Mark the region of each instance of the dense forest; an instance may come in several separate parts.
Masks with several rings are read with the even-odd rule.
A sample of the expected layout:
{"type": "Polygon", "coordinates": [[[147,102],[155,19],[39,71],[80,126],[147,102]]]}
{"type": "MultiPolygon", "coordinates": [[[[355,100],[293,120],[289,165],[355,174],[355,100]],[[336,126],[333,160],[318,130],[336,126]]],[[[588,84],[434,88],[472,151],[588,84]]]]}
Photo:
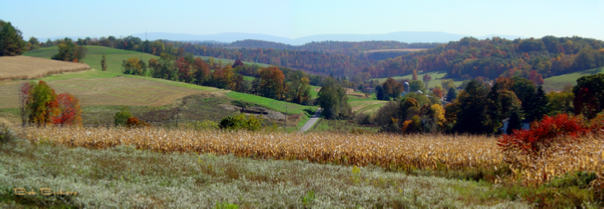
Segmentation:
{"type": "Polygon", "coordinates": [[[495,37],[491,39],[480,40],[473,38],[466,38],[427,50],[413,53],[395,58],[370,69],[373,77],[383,77],[410,74],[413,70],[422,71],[447,71],[447,78],[472,78],[480,76],[493,79],[503,75],[507,77],[518,75],[526,78],[543,76],[547,77],[604,66],[604,42],[593,39],[577,37],[567,37],[559,38],[551,36],[546,36],[540,39],[517,39],[512,41],[495,37]]]}
{"type": "MultiPolygon", "coordinates": [[[[112,36],[98,39],[78,39],[76,43],[80,45],[100,45],[122,49],[140,51],[160,56],[162,52],[180,56],[187,52],[196,55],[207,56],[261,63],[303,70],[308,73],[320,75],[332,75],[338,77],[346,77],[350,80],[359,83],[371,78],[389,77],[410,74],[414,71],[421,72],[429,72],[436,71],[447,72],[446,78],[467,79],[481,77],[492,79],[502,76],[519,76],[529,79],[537,84],[542,84],[543,78],[604,66],[604,42],[595,39],[576,37],[560,37],[547,36],[540,39],[521,39],[509,40],[496,37],[480,40],[469,37],[438,46],[428,43],[410,44],[393,41],[341,42],[328,41],[314,42],[299,46],[294,46],[265,41],[247,40],[235,42],[231,44],[174,42],[162,40],[144,41],[136,37],[116,38],[112,36]],[[369,58],[370,55],[359,53],[365,50],[406,48],[430,48],[431,49],[408,53],[402,56],[379,61],[369,58]]],[[[48,41],[41,46],[54,46],[60,41],[48,41]]]]}

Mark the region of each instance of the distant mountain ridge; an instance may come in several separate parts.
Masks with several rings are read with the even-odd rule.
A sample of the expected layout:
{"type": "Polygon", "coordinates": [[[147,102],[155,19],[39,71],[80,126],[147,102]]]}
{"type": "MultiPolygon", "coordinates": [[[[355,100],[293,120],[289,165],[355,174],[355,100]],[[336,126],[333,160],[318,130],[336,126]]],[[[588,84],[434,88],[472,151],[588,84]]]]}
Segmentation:
{"type": "MultiPolygon", "coordinates": [[[[396,41],[410,43],[446,43],[452,41],[457,41],[464,37],[467,37],[471,35],[464,35],[441,32],[397,32],[382,34],[328,34],[314,35],[293,39],[263,34],[237,33],[223,33],[208,35],[196,35],[186,34],[166,33],[162,32],[158,33],[145,33],[131,35],[145,40],[145,37],[150,40],[163,39],[175,41],[215,42],[220,42],[229,43],[242,40],[251,39],[275,42],[292,45],[301,45],[312,42],[329,41],[348,41],[352,42],[367,41],[396,41]]],[[[521,36],[509,35],[488,35],[475,38],[483,39],[495,36],[512,40],[516,38],[525,38],[521,36]]]]}

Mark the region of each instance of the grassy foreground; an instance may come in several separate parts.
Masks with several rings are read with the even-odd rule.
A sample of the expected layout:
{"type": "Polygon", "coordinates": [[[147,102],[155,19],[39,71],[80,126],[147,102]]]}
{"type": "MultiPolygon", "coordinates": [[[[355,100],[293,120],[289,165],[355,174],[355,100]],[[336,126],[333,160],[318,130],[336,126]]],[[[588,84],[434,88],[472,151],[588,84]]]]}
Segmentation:
{"type": "Polygon", "coordinates": [[[384,171],[381,167],[371,166],[358,168],[349,166],[310,163],[306,161],[240,158],[231,155],[217,156],[212,154],[184,153],[173,152],[164,154],[122,145],[103,150],[57,146],[47,142],[32,143],[24,140],[17,139],[0,145],[0,207],[71,207],[114,208],[211,208],[230,204],[245,208],[373,208],[377,207],[400,208],[528,208],[526,203],[496,197],[497,187],[481,183],[432,177],[410,176],[401,173],[384,171]],[[39,194],[39,188],[50,188],[56,191],[78,192],[76,196],[66,195],[43,196],[39,194]],[[13,188],[23,188],[28,191],[36,189],[36,195],[17,196],[13,188]]]}

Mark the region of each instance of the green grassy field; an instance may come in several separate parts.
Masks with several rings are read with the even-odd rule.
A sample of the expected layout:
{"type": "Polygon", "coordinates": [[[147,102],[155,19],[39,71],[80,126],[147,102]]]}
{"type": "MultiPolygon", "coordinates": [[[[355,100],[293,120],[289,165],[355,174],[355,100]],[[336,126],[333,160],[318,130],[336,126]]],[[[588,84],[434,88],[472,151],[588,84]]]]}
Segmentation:
{"type": "Polygon", "coordinates": [[[585,70],[573,73],[565,74],[557,76],[555,76],[544,79],[545,82],[543,86],[546,91],[557,91],[562,90],[565,85],[567,84],[576,85],[577,83],[577,79],[584,76],[589,75],[600,73],[604,73],[604,67],[600,67],[602,68],[597,68],[593,69],[585,70]]]}
{"type": "MultiPolygon", "coordinates": [[[[436,80],[436,78],[441,78],[445,76],[447,72],[432,72],[428,73],[432,78],[428,86],[428,88],[433,88],[437,86],[435,85],[441,85],[441,80],[436,80]]],[[[407,79],[411,80],[413,76],[412,74],[408,74],[410,75],[399,76],[391,77],[396,80],[399,79],[407,79]]],[[[379,81],[381,83],[385,82],[387,78],[377,78],[375,79],[371,79],[375,81],[375,80],[379,81]]],[[[454,80],[455,85],[458,86],[464,81],[462,80],[454,80]]],[[[418,79],[422,80],[422,77],[427,73],[418,73],[418,79]]]]}
{"type": "MultiPolygon", "coordinates": [[[[231,65],[237,60],[227,59],[219,58],[213,57],[213,58],[217,64],[220,61],[222,61],[222,64],[223,66],[227,64],[231,65]]],[[[250,62],[243,61],[243,63],[247,65],[251,65],[255,64],[260,66],[261,67],[269,67],[270,65],[262,63],[258,63],[250,62]]],[[[199,57],[203,59],[203,60],[207,60],[211,57],[207,56],[196,56],[194,57],[199,57]]]]}
{"type": "MultiPolygon", "coordinates": [[[[109,73],[114,73],[121,74],[123,69],[122,68],[122,61],[130,58],[137,57],[145,61],[145,62],[152,58],[160,59],[159,57],[154,55],[139,52],[117,49],[107,47],[99,46],[86,46],[88,51],[85,57],[82,61],[87,64],[94,69],[101,70],[101,60],[104,53],[106,55],[107,71],[109,73]]],[[[48,59],[58,52],[58,47],[46,47],[26,52],[22,55],[27,56],[31,56],[35,57],[48,58],[48,59]]]]}

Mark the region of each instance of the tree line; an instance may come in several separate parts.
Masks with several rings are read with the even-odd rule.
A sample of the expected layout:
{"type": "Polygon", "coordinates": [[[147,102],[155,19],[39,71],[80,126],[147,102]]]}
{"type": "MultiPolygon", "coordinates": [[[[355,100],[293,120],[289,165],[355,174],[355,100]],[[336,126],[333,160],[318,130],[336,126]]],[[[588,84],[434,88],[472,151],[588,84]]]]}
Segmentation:
{"type": "Polygon", "coordinates": [[[408,54],[382,63],[371,72],[373,77],[384,77],[409,74],[414,70],[427,72],[440,71],[447,71],[446,78],[475,78],[479,76],[494,79],[502,75],[507,77],[520,76],[542,83],[543,78],[604,66],[604,42],[595,39],[576,37],[560,37],[546,36],[540,39],[535,38],[508,40],[495,37],[491,39],[480,40],[473,38],[465,38],[427,50],[408,54]]]}
{"type": "MultiPolygon", "coordinates": [[[[519,76],[509,77],[500,77],[489,83],[477,79],[473,79],[465,84],[464,89],[457,94],[454,87],[449,88],[446,99],[452,103],[443,102],[440,95],[433,93],[426,94],[414,93],[409,93],[402,97],[397,95],[398,100],[391,101],[377,111],[374,117],[364,114],[357,114],[354,119],[361,124],[380,126],[382,131],[401,133],[432,132],[483,134],[506,133],[511,134],[512,130],[520,129],[523,122],[527,123],[541,120],[544,115],[574,114],[581,115],[587,119],[594,119],[604,108],[604,74],[596,74],[582,77],[577,80],[577,85],[573,87],[568,85],[560,92],[550,92],[546,94],[542,87],[534,85],[532,81],[519,76]],[[502,130],[505,119],[508,123],[508,130],[502,130]]],[[[393,80],[388,79],[383,85],[396,85],[393,80]]],[[[443,80],[441,86],[447,86],[449,81],[443,80]]]]}
{"type": "Polygon", "coordinates": [[[360,56],[364,52],[369,50],[388,49],[425,48],[432,48],[442,44],[443,43],[408,43],[396,41],[361,41],[357,42],[345,41],[324,41],[312,42],[297,46],[275,42],[259,40],[249,40],[242,40],[233,42],[228,44],[220,43],[205,43],[203,44],[209,47],[222,48],[261,48],[266,49],[270,48],[280,50],[300,50],[331,53],[339,53],[352,56],[360,56]]]}
{"type": "Polygon", "coordinates": [[[281,68],[274,66],[262,68],[257,65],[246,65],[238,59],[233,65],[224,65],[220,62],[216,62],[210,57],[207,61],[189,54],[182,57],[177,57],[166,53],[162,53],[159,59],[152,58],[146,62],[137,58],[132,58],[123,61],[122,66],[124,70],[123,73],[128,74],[154,77],[199,85],[209,86],[257,95],[269,98],[291,102],[305,105],[314,103],[311,93],[311,77],[317,85],[322,83],[322,77],[314,75],[309,75],[300,70],[293,70],[289,68],[281,68]],[[244,79],[244,75],[255,77],[251,81],[244,79]]]}

